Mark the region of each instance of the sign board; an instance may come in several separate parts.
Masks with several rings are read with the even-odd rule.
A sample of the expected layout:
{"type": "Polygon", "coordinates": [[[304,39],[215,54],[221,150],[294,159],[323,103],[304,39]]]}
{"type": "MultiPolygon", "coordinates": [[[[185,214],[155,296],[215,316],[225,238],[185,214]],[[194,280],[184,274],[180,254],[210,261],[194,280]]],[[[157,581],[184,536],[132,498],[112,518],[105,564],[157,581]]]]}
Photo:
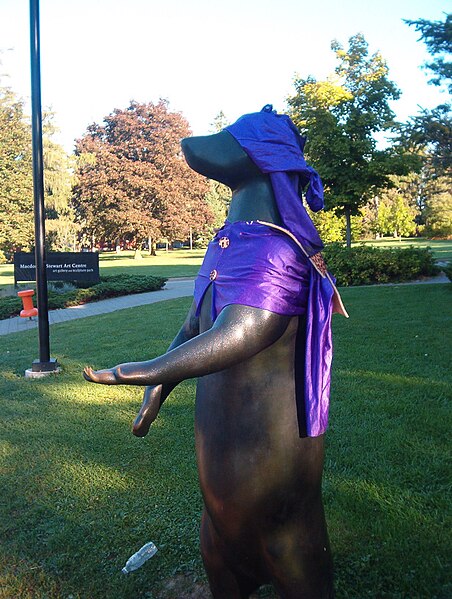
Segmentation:
{"type": "MultiPolygon", "coordinates": [[[[99,281],[99,255],[95,252],[47,252],[46,270],[48,281],[85,281],[95,283],[99,281]]],[[[24,281],[36,281],[36,272],[35,253],[30,253],[18,252],[14,254],[14,274],[15,282],[24,281]]]]}

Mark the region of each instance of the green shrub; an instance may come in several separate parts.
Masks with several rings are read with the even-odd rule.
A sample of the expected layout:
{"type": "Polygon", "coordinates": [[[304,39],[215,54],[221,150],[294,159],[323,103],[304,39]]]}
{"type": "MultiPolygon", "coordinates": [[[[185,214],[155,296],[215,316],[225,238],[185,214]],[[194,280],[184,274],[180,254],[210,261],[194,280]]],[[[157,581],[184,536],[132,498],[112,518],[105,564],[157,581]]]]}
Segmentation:
{"type": "Polygon", "coordinates": [[[452,262],[449,262],[446,266],[442,267],[443,270],[446,275],[451,282],[452,282],[452,262]]]}
{"type": "Polygon", "coordinates": [[[13,315],[18,315],[20,312],[23,306],[22,302],[20,298],[11,296],[12,297],[4,297],[0,298],[0,320],[8,318],[13,315]]]}
{"type": "Polygon", "coordinates": [[[323,252],[329,271],[336,277],[338,286],[363,285],[408,281],[427,276],[432,276],[438,273],[438,269],[435,264],[433,255],[429,248],[420,248],[410,247],[405,249],[393,248],[377,248],[370,246],[362,246],[347,248],[341,244],[329,244],[323,252]]]}
{"type": "MultiPolygon", "coordinates": [[[[57,288],[48,290],[48,305],[49,309],[59,309],[114,297],[158,290],[162,288],[166,280],[165,278],[148,275],[134,275],[121,274],[117,275],[102,276],[99,283],[89,287],[79,287],[65,292],[64,287],[60,293],[57,288]]],[[[20,298],[12,296],[0,298],[0,319],[4,319],[9,317],[18,315],[22,307],[22,302],[20,298]]]]}

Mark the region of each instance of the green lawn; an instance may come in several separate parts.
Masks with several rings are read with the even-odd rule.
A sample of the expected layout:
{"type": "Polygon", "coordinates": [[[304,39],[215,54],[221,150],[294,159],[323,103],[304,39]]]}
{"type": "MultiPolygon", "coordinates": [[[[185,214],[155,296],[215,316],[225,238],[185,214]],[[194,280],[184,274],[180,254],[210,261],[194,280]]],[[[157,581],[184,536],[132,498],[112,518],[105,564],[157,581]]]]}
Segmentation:
{"type": "MultiPolygon", "coordinates": [[[[134,251],[123,251],[118,255],[113,252],[100,253],[100,274],[117,274],[125,271],[129,274],[149,274],[168,278],[175,277],[193,277],[197,274],[206,250],[175,250],[167,252],[159,250],[156,256],[148,256],[146,252],[142,252],[142,260],[134,260],[134,251]]],[[[452,260],[452,240],[428,240],[415,238],[399,240],[390,238],[365,242],[379,247],[408,247],[412,245],[419,247],[431,247],[435,258],[445,261],[452,260]]],[[[14,284],[13,269],[11,264],[0,265],[0,291],[14,284]]],[[[13,294],[15,289],[9,289],[13,294]]]]}
{"type": "MultiPolygon", "coordinates": [[[[92,386],[81,380],[83,364],[101,367],[128,360],[139,360],[164,352],[183,318],[191,299],[184,298],[51,327],[52,354],[63,364],[63,374],[44,380],[24,380],[23,373],[37,355],[37,331],[1,337],[0,373],[0,599],[124,599],[151,598],[180,599],[187,596],[182,590],[206,584],[197,545],[201,505],[194,455],[193,426],[193,382],[185,382],[172,394],[146,439],[133,438],[129,429],[140,404],[140,392],[137,388],[92,386]],[[129,555],[150,539],[156,543],[160,552],[136,572],[124,577],[120,570],[129,555]]],[[[450,437],[451,358],[450,311],[452,284],[343,289],[343,294],[351,319],[334,316],[335,356],[324,485],[326,510],[335,562],[337,599],[389,598],[394,599],[446,599],[452,596],[449,561],[451,556],[450,437]]]]}
{"type": "MultiPolygon", "coordinates": [[[[123,251],[118,255],[112,252],[108,253],[101,253],[99,262],[101,275],[116,274],[127,272],[127,274],[148,274],[156,276],[162,276],[167,278],[174,277],[193,277],[197,274],[206,250],[174,250],[169,252],[163,251],[157,251],[157,256],[149,256],[143,251],[141,260],[134,259],[134,252],[130,251],[123,251]]],[[[0,266],[0,288],[14,286],[14,270],[12,264],[4,264],[0,266]]]]}
{"type": "Polygon", "coordinates": [[[157,276],[170,277],[180,277],[195,276],[198,271],[205,253],[205,249],[201,250],[187,250],[157,251],[157,256],[150,256],[143,251],[141,260],[134,259],[134,252],[123,251],[118,255],[114,253],[100,253],[100,266],[101,274],[118,274],[126,269],[128,274],[149,274],[157,276]]]}
{"type": "MultiPolygon", "coordinates": [[[[401,240],[392,238],[385,238],[381,239],[363,242],[367,245],[368,244],[377,247],[389,247],[393,248],[402,247],[402,248],[412,246],[423,248],[430,247],[434,255],[437,260],[446,261],[452,260],[452,240],[434,240],[414,238],[402,238],[401,240]]],[[[355,245],[359,245],[359,241],[353,244],[355,245]]]]}

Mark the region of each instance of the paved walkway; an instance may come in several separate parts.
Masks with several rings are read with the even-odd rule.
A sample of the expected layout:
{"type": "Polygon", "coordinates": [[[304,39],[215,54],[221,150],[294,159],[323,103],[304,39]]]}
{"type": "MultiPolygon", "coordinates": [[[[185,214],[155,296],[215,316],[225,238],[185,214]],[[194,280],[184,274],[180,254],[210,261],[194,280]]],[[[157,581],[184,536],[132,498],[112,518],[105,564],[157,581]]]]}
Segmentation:
{"type": "MultiPolygon", "coordinates": [[[[49,325],[102,314],[176,298],[189,296],[193,295],[194,279],[170,279],[166,284],[163,290],[114,298],[63,309],[49,311],[49,325]]],[[[38,318],[31,320],[18,317],[0,320],[0,336],[32,329],[38,327],[38,318]]],[[[432,278],[404,283],[388,284],[384,285],[405,285],[439,283],[445,283],[450,280],[443,273],[432,278]]]]}
{"type": "MultiPolygon", "coordinates": [[[[85,304],[68,308],[49,311],[49,325],[116,311],[120,310],[149,304],[161,301],[173,299],[193,295],[194,282],[193,279],[173,279],[168,281],[162,290],[113,298],[85,304]]],[[[15,317],[0,321],[0,336],[32,329],[38,327],[38,318],[31,320],[27,318],[15,317]]]]}

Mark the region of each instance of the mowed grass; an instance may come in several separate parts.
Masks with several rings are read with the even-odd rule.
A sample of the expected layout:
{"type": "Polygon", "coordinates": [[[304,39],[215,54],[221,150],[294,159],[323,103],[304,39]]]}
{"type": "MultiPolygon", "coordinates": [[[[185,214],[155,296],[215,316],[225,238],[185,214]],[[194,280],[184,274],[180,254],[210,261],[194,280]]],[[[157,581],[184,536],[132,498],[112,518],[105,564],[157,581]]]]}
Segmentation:
{"type": "MultiPolygon", "coordinates": [[[[452,240],[435,240],[415,238],[404,238],[400,239],[396,238],[383,238],[378,240],[374,240],[363,242],[367,245],[371,245],[378,248],[406,248],[412,246],[420,248],[430,248],[436,260],[439,260],[443,262],[452,261],[452,240]]],[[[352,245],[358,245],[362,242],[356,242],[352,245]]]]}
{"type": "MultiPolygon", "coordinates": [[[[198,273],[206,249],[201,250],[187,250],[157,251],[157,256],[149,256],[146,252],[142,251],[142,259],[134,259],[134,251],[124,251],[119,254],[112,252],[100,253],[99,257],[100,275],[114,275],[123,273],[141,275],[150,275],[166,277],[194,277],[198,273]]],[[[0,288],[14,285],[14,269],[12,264],[2,264],[0,268],[0,288]]]]}
{"type": "MultiPolygon", "coordinates": [[[[141,254],[143,259],[135,260],[133,251],[123,251],[119,254],[112,252],[100,253],[100,271],[101,275],[126,273],[131,274],[147,274],[169,278],[180,277],[192,277],[196,276],[205,253],[205,249],[188,250],[179,249],[170,251],[158,250],[156,256],[149,256],[144,250],[141,254]]],[[[452,240],[432,240],[413,238],[399,240],[390,238],[364,242],[366,244],[370,244],[376,247],[397,247],[402,248],[411,246],[420,247],[430,247],[436,259],[447,262],[452,259],[452,240]]],[[[0,291],[7,286],[11,287],[14,283],[14,277],[13,264],[2,264],[0,268],[0,291]]],[[[14,289],[9,290],[14,294],[14,289]]],[[[360,241],[353,245],[359,245],[360,241]]]]}
{"type": "MultiPolygon", "coordinates": [[[[182,321],[191,300],[186,298],[50,327],[52,354],[64,366],[61,375],[43,380],[24,380],[23,373],[37,355],[37,335],[35,331],[1,337],[0,368],[0,598],[5,599],[118,599],[190,597],[189,590],[206,583],[197,545],[201,505],[194,454],[193,423],[194,381],[185,382],[172,393],[146,439],[136,439],[129,430],[142,398],[138,388],[94,386],[84,382],[80,373],[87,362],[99,368],[125,361],[141,360],[164,352],[182,321]],[[125,576],[119,571],[130,554],[147,541],[154,540],[160,551],[137,572],[125,576]],[[173,582],[182,580],[186,590],[174,590],[173,582]]],[[[336,572],[337,598],[446,599],[452,596],[450,576],[451,537],[450,456],[451,341],[450,328],[451,284],[344,289],[343,294],[351,319],[334,316],[335,352],[330,424],[326,439],[324,497],[336,572]]]]}
{"type": "Polygon", "coordinates": [[[119,254],[111,253],[100,253],[100,270],[103,275],[123,273],[125,268],[128,274],[148,274],[156,276],[171,277],[187,277],[196,276],[205,254],[206,249],[192,250],[177,249],[169,252],[158,250],[156,256],[149,256],[145,251],[141,252],[142,259],[134,259],[134,252],[124,251],[119,254]]]}

